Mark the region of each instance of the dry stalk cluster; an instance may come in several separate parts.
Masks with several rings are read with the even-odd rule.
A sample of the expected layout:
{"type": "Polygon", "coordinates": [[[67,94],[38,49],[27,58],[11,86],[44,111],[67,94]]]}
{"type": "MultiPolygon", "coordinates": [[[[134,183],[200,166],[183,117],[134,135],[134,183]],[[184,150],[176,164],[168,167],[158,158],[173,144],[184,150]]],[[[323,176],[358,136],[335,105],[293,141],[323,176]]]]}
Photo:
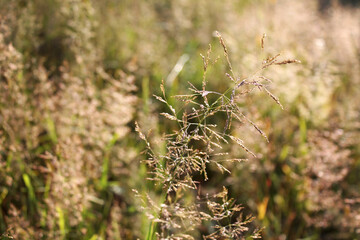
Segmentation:
{"type": "MultiPolygon", "coordinates": [[[[274,65],[281,65],[300,62],[296,60],[279,60],[279,54],[275,56],[264,59],[258,71],[246,78],[242,79],[236,76],[232,67],[228,49],[222,36],[217,31],[217,36],[223,49],[225,61],[229,71],[221,81],[232,81],[232,86],[223,93],[207,89],[207,77],[208,71],[219,58],[212,59],[211,44],[205,56],[201,55],[204,65],[202,85],[200,89],[190,83],[189,94],[173,96],[178,100],[184,103],[180,109],[175,109],[169,102],[165,89],[164,83],[160,85],[162,96],[153,96],[158,100],[168,106],[169,112],[160,113],[167,119],[175,122],[176,128],[173,133],[167,134],[164,139],[166,143],[166,154],[160,154],[154,151],[150,142],[137,123],[136,128],[140,137],[147,145],[146,153],[149,158],[145,161],[149,170],[149,179],[162,187],[163,195],[163,200],[162,204],[157,204],[148,196],[142,198],[148,212],[148,217],[153,220],[152,230],[159,239],[194,239],[197,229],[205,239],[242,239],[252,234],[253,239],[259,237],[259,232],[246,226],[253,219],[249,217],[243,218],[241,213],[242,207],[236,204],[234,199],[228,198],[228,190],[223,186],[223,192],[211,195],[202,191],[201,187],[208,179],[209,166],[215,165],[221,173],[231,173],[230,169],[226,168],[225,163],[230,162],[240,162],[247,159],[227,157],[227,152],[222,151],[223,146],[234,143],[244,150],[250,158],[256,158],[256,154],[246,147],[245,141],[239,137],[232,135],[232,124],[234,120],[250,125],[262,136],[267,140],[265,133],[249,118],[245,116],[243,110],[239,107],[238,102],[244,95],[256,89],[266,92],[281,108],[280,100],[268,90],[267,84],[272,81],[262,75],[262,71],[274,65]],[[217,115],[224,115],[223,122],[215,122],[214,119],[221,119],[217,115]],[[187,196],[191,196],[195,199],[191,202],[186,201],[187,196]],[[206,228],[201,231],[201,227],[206,228]]],[[[136,190],[137,196],[141,196],[136,190]]]]}
{"type": "Polygon", "coordinates": [[[115,144],[129,133],[127,125],[133,116],[136,97],[133,93],[136,89],[134,85],[134,77],[119,71],[113,75],[106,73],[93,43],[94,23],[89,16],[94,13],[90,3],[79,1],[56,1],[56,6],[45,2],[29,1],[23,6],[14,0],[7,5],[2,4],[0,11],[0,169],[1,197],[0,232],[8,231],[15,239],[75,239],[95,235],[91,232],[99,225],[98,215],[104,217],[108,234],[113,234],[111,229],[122,225],[120,234],[126,235],[126,224],[121,217],[127,206],[121,199],[107,201],[102,192],[111,191],[108,181],[112,174],[122,169],[124,156],[129,156],[123,148],[115,144]],[[38,8],[46,8],[46,13],[51,15],[51,27],[41,25],[45,14],[37,14],[38,8]],[[107,204],[119,213],[114,218],[108,213],[103,215],[102,208],[107,204]],[[25,41],[18,42],[24,35],[28,41],[28,46],[21,46],[25,41]],[[63,55],[51,56],[58,48],[63,55]],[[49,43],[54,51],[46,51],[49,43]]]}

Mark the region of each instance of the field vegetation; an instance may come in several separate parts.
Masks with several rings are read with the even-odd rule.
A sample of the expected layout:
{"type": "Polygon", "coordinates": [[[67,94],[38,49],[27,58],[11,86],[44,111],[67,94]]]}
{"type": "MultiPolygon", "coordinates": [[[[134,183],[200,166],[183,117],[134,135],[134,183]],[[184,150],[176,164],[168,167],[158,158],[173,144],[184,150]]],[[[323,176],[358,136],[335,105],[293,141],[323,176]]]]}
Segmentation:
{"type": "Polygon", "coordinates": [[[360,3],[349,0],[212,0],[143,1],[139,0],[0,0],[0,239],[165,239],[267,239],[271,240],[300,239],[360,239],[360,3]]]}

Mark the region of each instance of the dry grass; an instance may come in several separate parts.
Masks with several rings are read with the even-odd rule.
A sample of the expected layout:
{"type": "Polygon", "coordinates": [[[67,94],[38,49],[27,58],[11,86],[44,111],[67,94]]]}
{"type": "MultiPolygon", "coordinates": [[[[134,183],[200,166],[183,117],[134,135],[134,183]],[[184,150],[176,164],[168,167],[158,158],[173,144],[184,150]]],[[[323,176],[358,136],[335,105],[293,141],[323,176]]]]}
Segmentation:
{"type": "Polygon", "coordinates": [[[360,72],[359,50],[360,46],[359,9],[356,1],[344,0],[295,1],[279,0],[149,1],[11,0],[0,2],[0,231],[1,239],[180,239],[233,239],[246,238],[252,234],[265,239],[359,239],[359,164],[360,154],[358,88],[360,72]],[[135,121],[139,123],[144,141],[140,141],[135,130],[135,121]],[[300,59],[302,64],[287,64],[296,62],[288,59],[300,59]],[[215,29],[221,30],[223,38],[215,33],[215,29]],[[147,148],[147,154],[140,153],[147,148]]]}
{"type": "MultiPolygon", "coordinates": [[[[145,162],[149,169],[149,180],[160,186],[163,192],[163,201],[159,206],[148,196],[143,198],[147,206],[148,215],[152,222],[147,239],[152,239],[155,231],[158,239],[194,239],[194,230],[208,227],[207,234],[202,233],[204,239],[219,239],[223,238],[236,239],[244,239],[252,232],[245,225],[252,221],[251,217],[242,218],[240,205],[236,205],[234,199],[229,199],[227,189],[223,186],[223,191],[214,195],[215,201],[208,197],[208,193],[199,190],[208,180],[208,166],[215,165],[221,173],[225,172],[231,174],[230,170],[225,167],[224,163],[231,162],[240,162],[247,159],[227,158],[227,152],[222,151],[223,145],[232,144],[237,144],[251,157],[256,158],[256,154],[246,147],[244,140],[231,134],[233,130],[232,126],[234,121],[244,122],[252,127],[267,140],[266,136],[260,128],[244,114],[244,110],[239,108],[238,104],[247,92],[251,92],[256,89],[266,92],[276,103],[282,107],[278,99],[267,88],[268,79],[262,75],[263,70],[273,66],[300,62],[296,60],[280,60],[278,55],[264,59],[260,69],[246,78],[237,77],[233,70],[229,55],[229,51],[222,36],[216,33],[224,52],[224,57],[228,67],[229,73],[225,73],[223,78],[231,82],[232,87],[228,89],[223,93],[207,89],[207,76],[208,72],[217,59],[213,59],[210,45],[206,55],[201,55],[204,65],[204,70],[201,91],[189,82],[191,94],[173,96],[184,103],[179,109],[175,109],[169,102],[165,90],[164,82],[160,87],[163,96],[153,96],[158,100],[167,105],[169,112],[159,113],[169,120],[176,122],[176,130],[165,136],[166,153],[158,153],[154,150],[146,136],[136,123],[136,129],[139,133],[140,138],[146,143],[147,149],[146,153],[149,157],[145,162]],[[184,199],[184,195],[194,195],[197,191],[196,200],[189,205],[184,199]],[[219,115],[225,115],[223,122],[214,121],[219,115]],[[216,202],[216,198],[221,198],[220,202],[216,202]]],[[[252,238],[259,237],[258,232],[254,231],[252,238]]],[[[137,195],[142,196],[136,191],[137,195]]]]}
{"type": "Polygon", "coordinates": [[[102,198],[101,192],[109,188],[110,167],[118,168],[119,163],[110,164],[111,159],[127,156],[122,148],[114,147],[115,143],[124,138],[129,131],[126,124],[132,119],[136,97],[131,94],[135,89],[132,77],[120,71],[115,76],[111,76],[104,71],[90,41],[92,37],[92,22],[86,17],[92,10],[89,4],[79,2],[75,3],[60,2],[59,17],[52,20],[58,27],[54,29],[46,29],[42,31],[55,31],[45,37],[50,37],[62,28],[77,28],[56,37],[61,40],[55,48],[65,48],[59,51],[68,54],[62,63],[48,55],[42,55],[41,48],[47,45],[47,39],[36,38],[40,56],[27,56],[33,49],[26,49],[30,52],[21,53],[13,47],[11,40],[12,29],[20,29],[17,37],[23,32],[40,31],[36,24],[27,26],[22,21],[29,18],[37,22],[42,15],[36,16],[34,12],[39,5],[34,2],[22,7],[14,3],[7,6],[10,10],[1,21],[3,28],[0,36],[2,56],[1,61],[1,110],[1,143],[2,185],[2,194],[1,203],[4,210],[1,220],[1,231],[8,229],[16,239],[47,238],[55,239],[76,238],[81,236],[92,235],[90,226],[98,221],[95,215],[105,215],[99,207],[108,204],[119,204],[112,201],[108,203],[102,198]],[[26,13],[18,20],[14,20],[17,13],[26,13]]]}

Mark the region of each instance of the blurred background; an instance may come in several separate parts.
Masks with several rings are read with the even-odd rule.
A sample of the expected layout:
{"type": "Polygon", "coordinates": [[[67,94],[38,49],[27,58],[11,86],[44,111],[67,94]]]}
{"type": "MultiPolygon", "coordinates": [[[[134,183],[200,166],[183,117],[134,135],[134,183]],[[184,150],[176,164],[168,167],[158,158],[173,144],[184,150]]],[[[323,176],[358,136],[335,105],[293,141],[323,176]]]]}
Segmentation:
{"type": "MultiPolygon", "coordinates": [[[[153,98],[153,94],[160,94],[159,86],[163,78],[168,95],[186,94],[190,82],[200,88],[204,65],[199,53],[205,54],[210,43],[214,55],[223,55],[214,31],[219,31],[225,39],[234,71],[241,78],[246,78],[259,68],[264,57],[279,54],[283,57],[301,60],[301,64],[272,67],[263,73],[272,81],[270,89],[281,101],[284,111],[263,93],[257,92],[244,96],[243,103],[247,116],[265,132],[269,139],[269,144],[249,126],[239,124],[234,134],[242,137],[249,148],[259,156],[246,162],[229,164],[232,174],[223,174],[213,171],[205,187],[210,191],[226,186],[233,198],[244,207],[244,211],[256,217],[252,225],[263,229],[262,239],[360,239],[360,2],[356,0],[212,0],[143,1],[139,0],[0,0],[0,239],[144,239],[150,221],[141,209],[141,201],[135,197],[132,189],[158,197],[160,190],[152,183],[145,182],[147,168],[140,162],[147,157],[140,153],[146,148],[134,131],[134,121],[139,122],[145,132],[151,130],[151,142],[161,142],[162,134],[171,132],[174,126],[159,115],[166,108],[153,98]],[[264,32],[267,36],[262,51],[261,40],[264,32]]],[[[231,83],[226,76],[226,61],[220,59],[208,75],[208,90],[225,91],[231,83]]],[[[225,145],[230,156],[241,157],[247,155],[236,145],[225,145]]],[[[175,107],[180,103],[170,98],[175,107]]],[[[159,151],[163,151],[164,145],[158,144],[159,151]]]]}

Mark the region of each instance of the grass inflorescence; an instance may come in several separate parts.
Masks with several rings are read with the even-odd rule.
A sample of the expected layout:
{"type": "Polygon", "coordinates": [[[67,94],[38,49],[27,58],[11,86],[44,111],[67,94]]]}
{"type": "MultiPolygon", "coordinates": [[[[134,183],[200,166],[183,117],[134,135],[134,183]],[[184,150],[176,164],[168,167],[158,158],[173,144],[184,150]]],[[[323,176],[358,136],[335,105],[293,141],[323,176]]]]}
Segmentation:
{"type": "Polygon", "coordinates": [[[260,69],[248,77],[243,79],[236,76],[232,67],[228,49],[222,36],[217,31],[216,35],[223,50],[229,73],[225,73],[224,77],[221,81],[230,80],[232,86],[224,92],[219,92],[207,89],[207,70],[213,66],[209,63],[217,63],[212,59],[211,44],[205,56],[201,55],[204,65],[204,69],[201,87],[200,89],[189,82],[189,94],[173,96],[184,104],[178,110],[169,103],[163,81],[160,87],[162,96],[153,95],[156,99],[167,106],[168,112],[159,113],[165,118],[176,123],[173,132],[165,135],[166,153],[162,154],[156,152],[147,138],[136,122],[136,130],[141,138],[146,144],[146,154],[148,158],[145,162],[149,170],[147,179],[155,182],[163,191],[162,202],[158,205],[147,195],[147,208],[156,215],[149,215],[152,220],[148,235],[148,239],[155,237],[162,239],[193,239],[192,234],[202,226],[206,228],[202,234],[205,239],[218,239],[222,238],[241,239],[254,233],[253,238],[258,236],[258,232],[252,232],[246,225],[253,219],[250,217],[242,218],[242,207],[236,204],[234,199],[229,198],[227,188],[223,185],[223,191],[215,194],[211,197],[201,190],[201,186],[209,180],[208,171],[209,166],[213,165],[217,167],[220,172],[231,174],[231,170],[226,167],[223,163],[236,161],[240,159],[227,159],[227,152],[222,150],[224,145],[231,144],[236,144],[244,150],[250,158],[258,157],[246,145],[246,141],[232,134],[232,121],[244,122],[254,127],[258,133],[268,141],[264,132],[242,112],[238,105],[238,99],[243,97],[247,93],[257,89],[264,91],[278,104],[282,107],[278,99],[265,87],[269,82],[268,78],[262,76],[262,71],[274,65],[280,65],[300,62],[296,60],[278,60],[279,56],[270,57],[263,61],[260,69]],[[188,204],[184,199],[186,195],[193,195],[194,201],[188,204]],[[215,122],[214,119],[223,119],[223,122],[215,122]],[[220,118],[216,115],[224,115],[226,118],[220,118]]]}

